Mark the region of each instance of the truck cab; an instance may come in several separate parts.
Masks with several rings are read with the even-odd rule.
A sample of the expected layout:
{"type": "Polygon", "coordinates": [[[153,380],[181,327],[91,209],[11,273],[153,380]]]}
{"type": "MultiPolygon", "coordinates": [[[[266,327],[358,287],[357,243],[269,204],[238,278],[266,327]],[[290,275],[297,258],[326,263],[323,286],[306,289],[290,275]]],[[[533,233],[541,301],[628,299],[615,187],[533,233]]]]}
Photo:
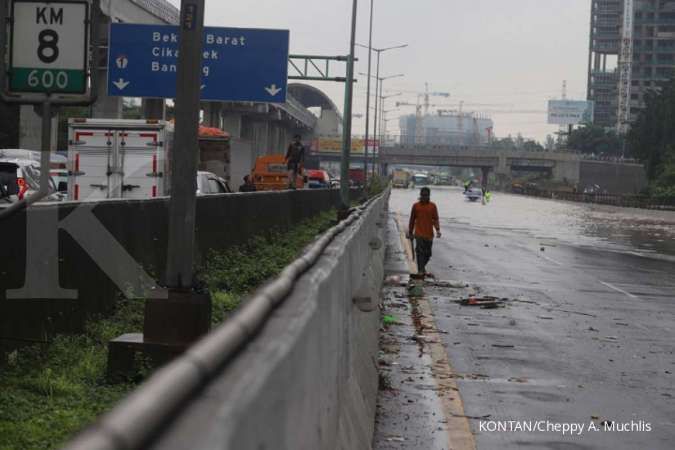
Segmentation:
{"type": "MultiPolygon", "coordinates": [[[[284,155],[280,154],[261,156],[256,159],[255,165],[251,175],[252,179],[257,191],[283,190],[288,189],[289,184],[288,177],[288,172],[286,161],[284,155]]],[[[300,189],[304,188],[304,169],[300,168],[300,173],[296,178],[296,188],[300,189]]]]}

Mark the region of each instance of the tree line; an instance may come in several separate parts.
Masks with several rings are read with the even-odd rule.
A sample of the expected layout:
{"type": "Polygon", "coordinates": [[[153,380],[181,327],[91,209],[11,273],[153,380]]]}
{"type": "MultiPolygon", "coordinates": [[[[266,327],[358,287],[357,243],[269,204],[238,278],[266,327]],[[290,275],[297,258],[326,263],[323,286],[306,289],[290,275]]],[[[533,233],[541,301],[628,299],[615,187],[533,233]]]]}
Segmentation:
{"type": "Polygon", "coordinates": [[[655,196],[675,198],[675,126],[675,79],[664,83],[657,89],[650,92],[645,99],[646,107],[641,111],[627,136],[627,144],[632,155],[644,163],[650,183],[650,193],[655,196]]]}

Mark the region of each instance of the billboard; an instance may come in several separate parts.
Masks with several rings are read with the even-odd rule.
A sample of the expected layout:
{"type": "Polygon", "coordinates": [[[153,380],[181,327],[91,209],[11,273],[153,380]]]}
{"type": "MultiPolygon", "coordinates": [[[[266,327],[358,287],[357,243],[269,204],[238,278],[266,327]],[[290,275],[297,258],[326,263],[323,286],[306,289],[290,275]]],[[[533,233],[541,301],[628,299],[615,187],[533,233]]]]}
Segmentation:
{"type": "Polygon", "coordinates": [[[594,102],[590,101],[562,100],[550,100],[548,104],[548,124],[568,126],[569,125],[577,125],[581,123],[593,121],[594,109],[594,102]]]}
{"type": "MultiPolygon", "coordinates": [[[[319,137],[312,142],[312,151],[316,153],[341,153],[342,149],[342,137],[319,137]]],[[[352,140],[351,154],[363,155],[365,151],[365,139],[353,137],[352,140]]],[[[379,140],[375,140],[369,139],[369,153],[373,152],[376,153],[379,146],[379,140]]]]}

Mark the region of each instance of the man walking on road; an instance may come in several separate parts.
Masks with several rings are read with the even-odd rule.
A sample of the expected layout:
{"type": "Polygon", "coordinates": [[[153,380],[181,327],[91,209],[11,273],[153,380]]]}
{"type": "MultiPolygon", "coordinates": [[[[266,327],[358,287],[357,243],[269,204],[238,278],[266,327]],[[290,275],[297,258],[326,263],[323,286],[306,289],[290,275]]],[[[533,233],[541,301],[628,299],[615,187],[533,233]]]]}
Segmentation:
{"type": "Polygon", "coordinates": [[[425,187],[420,190],[420,201],[413,205],[409,224],[408,237],[410,238],[414,236],[416,243],[415,250],[419,274],[426,275],[426,267],[432,255],[432,249],[435,229],[437,238],[441,238],[441,234],[439,221],[439,217],[436,205],[430,201],[430,189],[425,187]]]}
{"type": "Polygon", "coordinates": [[[304,162],[305,152],[305,148],[301,141],[301,135],[295,135],[293,141],[288,147],[286,155],[287,168],[289,175],[289,189],[296,189],[296,179],[301,170],[301,166],[304,162]]]}

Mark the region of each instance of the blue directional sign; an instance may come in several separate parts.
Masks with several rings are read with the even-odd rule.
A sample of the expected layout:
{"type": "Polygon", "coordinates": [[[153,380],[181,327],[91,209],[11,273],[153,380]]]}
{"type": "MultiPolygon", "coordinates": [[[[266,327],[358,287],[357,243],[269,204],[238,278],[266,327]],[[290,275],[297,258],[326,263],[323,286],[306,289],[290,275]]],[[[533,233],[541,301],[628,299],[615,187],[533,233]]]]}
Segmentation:
{"type": "MultiPolygon", "coordinates": [[[[288,68],[289,34],[288,30],[274,30],[206,27],[204,35],[202,78],[202,101],[235,101],[281,103],[286,101],[288,68]]],[[[155,98],[175,98],[179,49],[179,27],[169,25],[115,24],[111,24],[109,51],[108,95],[113,96],[155,98]]]]}

